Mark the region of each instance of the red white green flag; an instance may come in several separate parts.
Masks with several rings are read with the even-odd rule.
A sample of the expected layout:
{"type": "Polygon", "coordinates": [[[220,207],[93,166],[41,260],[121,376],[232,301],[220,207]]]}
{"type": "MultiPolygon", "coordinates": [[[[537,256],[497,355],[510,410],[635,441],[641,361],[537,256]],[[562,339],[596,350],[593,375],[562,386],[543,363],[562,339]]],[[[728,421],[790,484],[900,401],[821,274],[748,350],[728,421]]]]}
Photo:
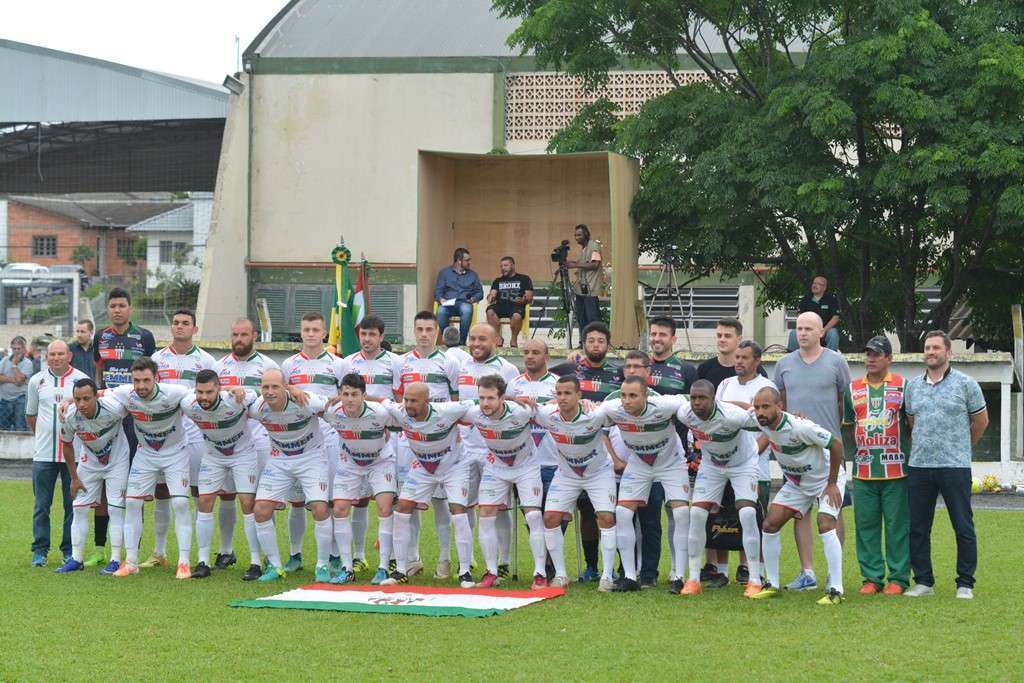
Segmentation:
{"type": "Polygon", "coordinates": [[[482,617],[498,615],[514,609],[563,595],[565,591],[559,587],[540,590],[465,589],[438,587],[410,586],[335,585],[318,583],[299,587],[280,594],[251,600],[238,600],[229,604],[233,607],[270,608],[409,614],[428,616],[449,616],[482,617]]]}

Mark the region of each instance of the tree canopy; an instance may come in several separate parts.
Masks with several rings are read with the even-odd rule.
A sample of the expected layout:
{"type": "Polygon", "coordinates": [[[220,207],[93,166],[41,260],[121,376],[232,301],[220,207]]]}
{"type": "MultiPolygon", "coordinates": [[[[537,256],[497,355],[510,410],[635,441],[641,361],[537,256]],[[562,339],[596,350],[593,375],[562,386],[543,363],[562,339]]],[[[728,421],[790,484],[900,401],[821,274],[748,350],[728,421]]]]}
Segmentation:
{"type": "Polygon", "coordinates": [[[539,64],[577,75],[598,94],[610,70],[629,65],[664,70],[678,86],[680,70],[701,70],[707,78],[648,101],[638,114],[619,119],[615,104],[603,98],[588,106],[549,145],[554,152],[613,149],[641,160],[641,185],[632,209],[641,229],[641,248],[660,255],[666,243],[676,246],[688,270],[729,275],[766,265],[764,300],[769,305],[793,304],[816,273],[825,275],[843,307],[844,328],[858,344],[883,330],[896,331],[905,351],[917,350],[926,329],[949,329],[954,308],[963,300],[974,308],[974,328],[1003,346],[1009,339],[1009,303],[1024,299],[1020,237],[1024,232],[1024,8],[1012,0],[898,0],[831,2],[808,0],[708,0],[701,2],[658,0],[494,0],[501,14],[523,20],[508,43],[534,54],[539,64]],[[923,299],[914,291],[929,282],[940,288],[939,302],[922,312],[923,299]]]}

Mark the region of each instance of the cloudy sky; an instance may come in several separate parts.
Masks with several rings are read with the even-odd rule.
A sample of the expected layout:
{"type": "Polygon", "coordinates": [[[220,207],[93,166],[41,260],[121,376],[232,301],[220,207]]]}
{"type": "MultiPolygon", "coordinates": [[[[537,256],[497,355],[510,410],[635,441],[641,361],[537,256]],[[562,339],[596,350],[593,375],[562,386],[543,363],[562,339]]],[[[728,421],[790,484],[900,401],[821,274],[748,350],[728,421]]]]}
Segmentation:
{"type": "Polygon", "coordinates": [[[236,71],[236,48],[235,35],[239,37],[242,51],[287,0],[176,0],[172,3],[152,0],[34,0],[30,2],[4,2],[0,26],[0,38],[12,40],[116,62],[127,65],[220,83],[226,74],[236,71]]]}

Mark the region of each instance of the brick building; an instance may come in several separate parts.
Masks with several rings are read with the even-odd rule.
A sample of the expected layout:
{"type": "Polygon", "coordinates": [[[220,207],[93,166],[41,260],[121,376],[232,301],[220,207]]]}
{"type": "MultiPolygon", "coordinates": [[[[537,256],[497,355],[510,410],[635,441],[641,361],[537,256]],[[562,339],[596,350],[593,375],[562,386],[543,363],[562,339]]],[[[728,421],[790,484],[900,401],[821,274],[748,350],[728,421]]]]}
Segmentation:
{"type": "Polygon", "coordinates": [[[13,195],[0,200],[7,208],[0,207],[0,262],[31,262],[46,266],[76,263],[75,251],[80,245],[91,249],[91,257],[83,263],[87,274],[116,278],[126,278],[144,275],[147,266],[145,252],[138,248],[136,234],[126,232],[127,227],[185,205],[187,200],[176,200],[168,193],[108,193],[68,195],[13,195]]]}

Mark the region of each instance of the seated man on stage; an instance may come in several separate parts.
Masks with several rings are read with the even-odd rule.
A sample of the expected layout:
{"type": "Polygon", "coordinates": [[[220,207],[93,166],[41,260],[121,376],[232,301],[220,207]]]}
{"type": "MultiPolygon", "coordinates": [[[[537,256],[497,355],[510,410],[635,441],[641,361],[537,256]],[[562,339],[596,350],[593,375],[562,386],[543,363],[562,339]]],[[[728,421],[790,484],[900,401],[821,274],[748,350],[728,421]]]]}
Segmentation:
{"type": "Polygon", "coordinates": [[[517,273],[514,258],[510,256],[504,256],[500,261],[501,276],[493,280],[487,299],[490,304],[486,310],[487,321],[495,330],[498,335],[498,346],[502,345],[500,318],[506,318],[510,320],[511,336],[510,347],[518,347],[518,338],[525,316],[525,308],[533,299],[533,283],[529,276],[517,273]]]}
{"type": "Polygon", "coordinates": [[[460,344],[465,345],[468,333],[473,321],[473,305],[482,299],[483,289],[478,274],[470,269],[471,256],[467,249],[460,247],[454,251],[453,264],[440,270],[437,276],[434,298],[438,305],[437,316],[439,326],[442,330],[448,326],[449,318],[456,315],[460,317],[460,344]]]}

